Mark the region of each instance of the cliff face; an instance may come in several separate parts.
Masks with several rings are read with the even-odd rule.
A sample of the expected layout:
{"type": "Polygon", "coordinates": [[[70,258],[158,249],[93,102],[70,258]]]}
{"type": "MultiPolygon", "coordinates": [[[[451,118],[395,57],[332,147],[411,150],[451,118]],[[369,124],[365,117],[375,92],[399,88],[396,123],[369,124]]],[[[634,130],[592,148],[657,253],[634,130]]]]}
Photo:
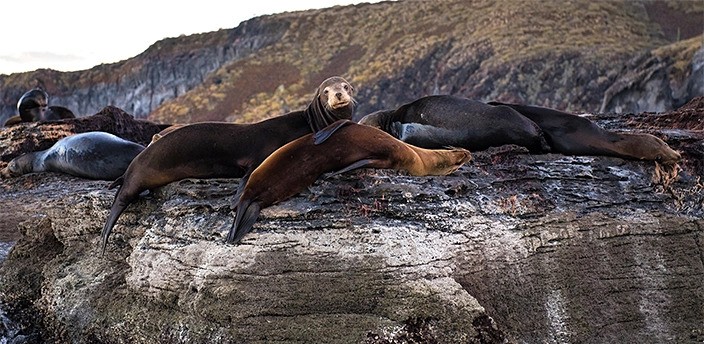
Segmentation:
{"type": "Polygon", "coordinates": [[[226,62],[242,58],[280,39],[287,27],[286,21],[273,21],[264,17],[250,20],[233,29],[176,38],[170,38],[157,42],[143,53],[133,58],[113,64],[97,66],[89,70],[65,73],[51,70],[41,70],[7,76],[0,74],[0,122],[16,113],[16,104],[21,95],[31,87],[40,86],[50,93],[50,104],[66,106],[79,115],[87,115],[92,114],[109,105],[114,105],[140,118],[144,118],[166,100],[175,98],[203,82],[208,75],[226,62]]]}
{"type": "Polygon", "coordinates": [[[45,70],[0,77],[0,122],[14,113],[17,100],[29,87],[42,86],[51,94],[51,104],[67,106],[80,115],[92,114],[108,105],[114,105],[138,117],[148,117],[163,122],[189,122],[211,120],[251,122],[299,108],[308,101],[316,86],[326,77],[337,74],[347,77],[359,90],[359,114],[396,106],[424,95],[447,92],[480,100],[498,100],[529,103],[576,111],[662,111],[676,107],[704,92],[701,82],[702,19],[704,8],[699,1],[608,1],[528,2],[476,0],[470,2],[454,0],[435,3],[411,1],[386,2],[282,14],[252,19],[232,29],[159,41],[142,54],[120,63],[98,66],[90,70],[68,73],[45,70]],[[667,46],[696,36],[684,53],[667,46]],[[649,56],[657,56],[657,68],[647,63],[649,56]]]}
{"type": "Polygon", "coordinates": [[[232,220],[231,205],[237,179],[186,180],[163,187],[129,207],[116,226],[104,257],[99,256],[99,234],[115,192],[104,189],[108,182],[89,181],[48,173],[1,181],[0,208],[4,217],[19,221],[23,235],[0,269],[0,301],[11,322],[5,331],[30,341],[210,343],[237,342],[423,343],[584,342],[698,342],[703,341],[704,303],[704,195],[700,178],[704,173],[704,136],[701,119],[704,114],[704,99],[668,114],[602,115],[594,118],[604,127],[651,132],[665,138],[684,158],[676,178],[650,162],[626,161],[618,158],[565,156],[556,154],[529,155],[521,148],[509,146],[474,153],[474,161],[447,177],[410,177],[387,171],[359,171],[316,182],[308,191],[266,210],[240,246],[223,244],[232,220]]]}

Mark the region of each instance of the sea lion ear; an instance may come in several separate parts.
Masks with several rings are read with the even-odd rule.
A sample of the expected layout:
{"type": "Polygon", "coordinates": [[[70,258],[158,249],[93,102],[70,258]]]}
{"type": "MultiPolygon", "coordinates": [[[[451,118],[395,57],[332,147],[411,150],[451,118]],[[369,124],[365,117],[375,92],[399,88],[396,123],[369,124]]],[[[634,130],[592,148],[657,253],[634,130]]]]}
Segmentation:
{"type": "Polygon", "coordinates": [[[325,141],[334,133],[339,129],[347,125],[355,123],[351,121],[346,119],[341,119],[333,123],[317,132],[313,135],[314,145],[318,145],[323,143],[325,141]]]}

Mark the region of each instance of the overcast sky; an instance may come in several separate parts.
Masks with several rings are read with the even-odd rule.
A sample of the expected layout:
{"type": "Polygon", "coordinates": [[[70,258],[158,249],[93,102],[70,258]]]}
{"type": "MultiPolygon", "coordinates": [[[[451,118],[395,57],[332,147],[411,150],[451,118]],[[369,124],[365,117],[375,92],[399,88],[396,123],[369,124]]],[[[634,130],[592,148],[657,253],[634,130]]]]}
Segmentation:
{"type": "Polygon", "coordinates": [[[364,2],[377,2],[378,0],[355,1],[351,0],[220,0],[195,0],[186,2],[157,0],[83,1],[33,0],[29,1],[12,0],[3,2],[0,20],[0,74],[8,74],[35,70],[39,68],[49,68],[62,71],[70,71],[88,69],[98,64],[116,62],[138,55],[158,40],[169,37],[214,31],[223,28],[234,28],[242,21],[261,15],[364,2]]]}

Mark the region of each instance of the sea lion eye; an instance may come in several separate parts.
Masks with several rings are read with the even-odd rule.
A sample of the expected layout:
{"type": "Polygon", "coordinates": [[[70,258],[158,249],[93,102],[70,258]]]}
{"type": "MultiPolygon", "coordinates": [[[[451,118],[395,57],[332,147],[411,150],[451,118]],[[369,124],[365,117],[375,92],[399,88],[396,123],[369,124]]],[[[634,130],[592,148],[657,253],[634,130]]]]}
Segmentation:
{"type": "Polygon", "coordinates": [[[346,84],[344,84],[344,88],[346,91],[349,90],[349,86],[346,84]]]}
{"type": "Polygon", "coordinates": [[[327,95],[329,92],[330,91],[326,88],[324,91],[324,95],[325,93],[327,95]]]}

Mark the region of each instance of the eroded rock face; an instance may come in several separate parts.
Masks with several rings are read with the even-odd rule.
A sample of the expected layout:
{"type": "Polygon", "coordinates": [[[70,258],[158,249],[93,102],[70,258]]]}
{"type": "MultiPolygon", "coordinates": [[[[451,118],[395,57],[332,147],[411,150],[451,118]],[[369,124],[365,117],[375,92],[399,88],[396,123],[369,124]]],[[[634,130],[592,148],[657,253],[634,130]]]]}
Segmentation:
{"type": "MultiPolygon", "coordinates": [[[[0,297],[9,316],[15,318],[30,339],[84,342],[281,342],[394,343],[423,342],[451,343],[552,342],[697,342],[704,339],[701,326],[704,321],[703,237],[704,193],[698,176],[704,132],[679,128],[676,135],[660,135],[685,156],[678,179],[667,186],[653,182],[655,163],[603,157],[576,157],[553,154],[527,155],[523,149],[508,146],[474,154],[476,160],[447,177],[410,177],[387,171],[363,170],[319,181],[307,192],[263,211],[254,229],[238,246],[223,243],[233,219],[230,207],[238,179],[186,180],[165,186],[130,206],[117,223],[104,258],[99,255],[99,235],[115,193],[103,183],[49,173],[29,175],[1,182],[0,208],[33,213],[20,226],[24,235],[0,269],[0,297]]],[[[611,116],[596,117],[604,126],[641,128],[657,134],[667,132],[645,113],[629,121],[611,116]]]]}

